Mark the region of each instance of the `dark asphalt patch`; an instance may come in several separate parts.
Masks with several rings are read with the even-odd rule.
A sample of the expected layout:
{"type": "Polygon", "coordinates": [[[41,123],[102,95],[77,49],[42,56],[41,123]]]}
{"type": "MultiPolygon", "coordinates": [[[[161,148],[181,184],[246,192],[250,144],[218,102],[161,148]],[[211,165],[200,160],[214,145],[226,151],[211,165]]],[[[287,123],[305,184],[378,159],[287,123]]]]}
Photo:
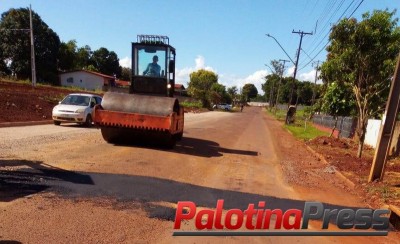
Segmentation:
{"type": "MultiPolygon", "coordinates": [[[[12,171],[6,171],[0,170],[0,184],[15,194],[21,192],[20,196],[42,192],[51,192],[63,198],[70,199],[74,201],[82,199],[97,202],[103,206],[104,202],[115,209],[140,209],[146,212],[148,217],[171,221],[175,220],[175,209],[159,203],[168,203],[175,204],[179,201],[193,201],[198,207],[215,208],[218,199],[225,199],[224,209],[240,209],[243,211],[247,208],[249,204],[254,204],[260,201],[266,201],[268,209],[280,209],[283,211],[290,209],[304,209],[304,201],[248,193],[201,186],[164,179],[145,176],[76,172],[38,167],[36,168],[24,168],[12,171]]],[[[354,208],[347,206],[338,206],[324,203],[325,208],[333,209],[354,208]]],[[[0,201],[7,199],[1,197],[0,201]]]]}

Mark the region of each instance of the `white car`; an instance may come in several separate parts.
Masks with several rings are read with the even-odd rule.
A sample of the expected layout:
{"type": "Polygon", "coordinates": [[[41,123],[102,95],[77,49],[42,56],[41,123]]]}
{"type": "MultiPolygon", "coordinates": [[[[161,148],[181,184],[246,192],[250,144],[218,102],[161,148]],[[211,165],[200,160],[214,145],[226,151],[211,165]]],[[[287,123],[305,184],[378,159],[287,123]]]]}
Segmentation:
{"type": "Polygon", "coordinates": [[[214,110],[216,107],[216,109],[220,109],[228,111],[232,110],[232,105],[224,103],[220,103],[222,104],[217,104],[213,106],[214,110]]]}
{"type": "Polygon", "coordinates": [[[91,126],[93,121],[92,118],[93,109],[96,104],[101,104],[102,98],[97,95],[89,94],[73,93],[75,94],[70,94],[65,97],[60,103],[53,108],[52,115],[53,121],[55,125],[59,125],[63,122],[73,122],[86,125],[87,126],[91,126]]]}

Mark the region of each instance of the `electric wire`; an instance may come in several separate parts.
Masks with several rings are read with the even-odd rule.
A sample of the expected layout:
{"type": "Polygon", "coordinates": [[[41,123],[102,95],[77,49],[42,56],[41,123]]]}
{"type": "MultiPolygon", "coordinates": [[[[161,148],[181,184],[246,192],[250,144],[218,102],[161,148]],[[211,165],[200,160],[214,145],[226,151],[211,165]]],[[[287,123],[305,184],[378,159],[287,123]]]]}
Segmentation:
{"type": "MultiPolygon", "coordinates": [[[[329,39],[328,41],[312,59],[306,64],[299,69],[297,70],[299,71],[309,65],[325,48],[329,43],[329,39]]],[[[350,15],[347,18],[353,17],[351,16],[356,12],[363,2],[365,0],[361,0],[360,2],[350,15]]],[[[336,23],[341,20],[339,19],[336,23]]]]}

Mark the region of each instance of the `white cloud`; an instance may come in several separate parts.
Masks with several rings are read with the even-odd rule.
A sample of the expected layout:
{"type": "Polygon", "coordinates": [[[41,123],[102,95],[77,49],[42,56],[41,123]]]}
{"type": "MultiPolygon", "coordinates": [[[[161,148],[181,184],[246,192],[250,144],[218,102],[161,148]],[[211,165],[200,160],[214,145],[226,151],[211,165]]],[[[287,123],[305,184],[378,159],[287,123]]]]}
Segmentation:
{"type": "Polygon", "coordinates": [[[315,70],[311,70],[310,72],[306,73],[301,73],[299,76],[299,80],[304,81],[309,81],[311,82],[315,80],[315,70]]]}
{"type": "Polygon", "coordinates": [[[202,69],[208,70],[214,72],[218,74],[219,82],[228,88],[229,87],[235,86],[239,89],[245,85],[246,83],[250,83],[255,85],[260,93],[262,93],[261,86],[265,81],[264,78],[266,75],[271,74],[266,70],[258,70],[251,74],[246,77],[239,77],[235,75],[231,74],[220,74],[212,67],[206,65],[205,59],[202,55],[198,55],[195,60],[195,67],[187,67],[180,69],[176,69],[176,82],[178,83],[187,84],[190,80],[189,75],[193,72],[202,69]]]}
{"type": "Polygon", "coordinates": [[[259,94],[263,94],[263,92],[261,88],[262,85],[265,81],[264,77],[271,73],[270,72],[266,70],[258,70],[244,78],[235,76],[233,75],[221,75],[219,76],[220,80],[219,82],[227,87],[230,87],[235,86],[239,89],[243,87],[245,84],[250,83],[255,85],[257,89],[259,94]]]}
{"type": "Polygon", "coordinates": [[[176,69],[176,82],[186,85],[190,80],[189,75],[193,72],[202,69],[208,70],[214,72],[218,74],[219,82],[228,88],[229,87],[235,86],[239,89],[243,87],[246,83],[250,83],[255,85],[259,93],[263,93],[262,88],[261,90],[261,85],[265,82],[264,77],[271,73],[266,70],[258,70],[251,74],[246,77],[239,77],[233,74],[220,74],[212,67],[206,65],[205,59],[202,55],[198,55],[195,60],[195,67],[187,67],[180,69],[176,69]]]}
{"type": "Polygon", "coordinates": [[[195,70],[199,70],[202,69],[214,72],[216,72],[212,67],[208,66],[205,65],[205,58],[202,56],[200,55],[199,54],[195,60],[196,65],[195,70]]]}
{"type": "Polygon", "coordinates": [[[285,69],[286,73],[284,76],[287,77],[293,76],[294,72],[295,66],[293,66],[289,67],[286,71],[285,69]]]}
{"type": "Polygon", "coordinates": [[[131,58],[127,57],[124,58],[119,60],[119,63],[122,67],[131,68],[131,64],[132,62],[131,58]]]}
{"type": "MultiPolygon", "coordinates": [[[[300,73],[298,72],[296,76],[296,79],[300,81],[307,81],[314,82],[315,78],[315,69],[314,69],[310,71],[305,73],[300,73]]],[[[294,72],[294,66],[290,66],[292,67],[288,68],[286,74],[283,76],[288,77],[293,76],[294,72]]],[[[317,80],[317,83],[322,83],[322,81],[321,80],[317,80]]]]}
{"type": "Polygon", "coordinates": [[[176,83],[180,83],[185,85],[190,79],[189,77],[190,73],[191,73],[198,70],[203,69],[217,73],[217,71],[213,68],[209,66],[206,66],[205,62],[205,58],[201,55],[198,55],[195,60],[195,67],[186,67],[182,69],[180,69],[176,68],[176,83]]]}

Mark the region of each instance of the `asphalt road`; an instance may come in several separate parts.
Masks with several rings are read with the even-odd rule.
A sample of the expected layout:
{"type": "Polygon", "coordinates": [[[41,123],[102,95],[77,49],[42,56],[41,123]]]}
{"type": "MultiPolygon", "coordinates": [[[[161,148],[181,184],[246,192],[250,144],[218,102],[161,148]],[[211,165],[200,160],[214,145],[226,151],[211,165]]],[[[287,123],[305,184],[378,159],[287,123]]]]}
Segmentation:
{"type": "MultiPolygon", "coordinates": [[[[273,137],[263,111],[259,108],[245,108],[243,113],[214,112],[186,115],[184,137],[173,150],[144,146],[107,144],[102,138],[99,130],[95,128],[85,128],[70,124],[60,126],[48,125],[0,128],[0,239],[33,243],[53,242],[70,243],[94,242],[101,243],[119,242],[132,243],[178,243],[213,242],[231,243],[254,242],[266,243],[309,242],[341,242],[354,243],[354,239],[311,237],[172,237],[177,201],[193,201],[200,208],[215,208],[218,199],[225,199],[224,209],[246,209],[249,203],[266,202],[266,208],[287,210],[292,208],[303,209],[305,197],[287,183],[281,169],[282,155],[277,154],[277,139],[273,137]]],[[[188,221],[182,226],[183,230],[195,231],[194,221],[188,221]]],[[[349,208],[334,201],[324,203],[332,208],[349,208]]],[[[367,239],[358,239],[359,243],[367,239]]]]}

